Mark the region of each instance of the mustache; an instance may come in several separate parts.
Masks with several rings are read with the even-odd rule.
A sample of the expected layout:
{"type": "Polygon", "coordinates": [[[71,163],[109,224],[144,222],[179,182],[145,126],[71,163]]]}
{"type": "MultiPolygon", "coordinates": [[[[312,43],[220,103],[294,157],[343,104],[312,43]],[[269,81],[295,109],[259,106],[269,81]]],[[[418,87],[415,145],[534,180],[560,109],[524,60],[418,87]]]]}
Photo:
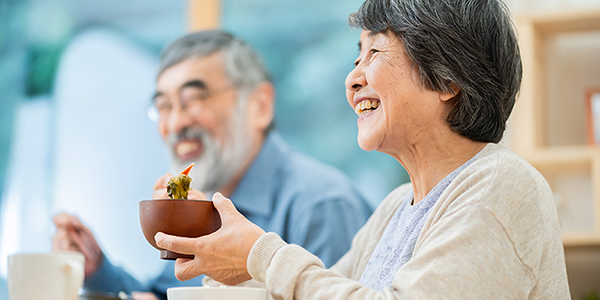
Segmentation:
{"type": "Polygon", "coordinates": [[[200,140],[204,144],[210,136],[207,131],[201,128],[197,127],[185,127],[177,133],[169,134],[168,139],[169,146],[173,146],[177,143],[184,140],[196,139],[200,140]]]}

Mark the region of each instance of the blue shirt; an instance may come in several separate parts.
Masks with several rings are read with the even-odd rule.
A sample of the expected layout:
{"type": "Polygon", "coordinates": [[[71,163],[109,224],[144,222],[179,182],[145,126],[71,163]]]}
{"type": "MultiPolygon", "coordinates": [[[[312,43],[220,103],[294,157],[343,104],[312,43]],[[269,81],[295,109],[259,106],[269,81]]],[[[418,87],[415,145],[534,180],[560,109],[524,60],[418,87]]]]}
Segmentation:
{"type": "MultiPolygon", "coordinates": [[[[269,232],[274,232],[281,236],[286,242],[300,245],[320,258],[328,268],[349,250],[353,236],[372,213],[372,209],[351,182],[341,171],[312,159],[290,149],[277,133],[269,133],[257,157],[230,198],[241,213],[252,222],[269,232]]],[[[183,286],[202,286],[201,277],[182,282],[177,280],[174,275],[174,262],[169,261],[159,276],[147,284],[143,284],[119,267],[112,265],[106,255],[96,274],[85,280],[84,287],[89,290],[117,293],[122,290],[129,294],[133,291],[151,291],[157,294],[159,298],[166,299],[166,289],[170,287],[183,286]]]]}
{"type": "Polygon", "coordinates": [[[448,175],[442,180],[420,201],[414,205],[411,204],[415,194],[411,191],[400,205],[390,220],[375,248],[359,281],[359,282],[376,290],[382,292],[385,287],[390,287],[397,270],[410,260],[418,238],[431,209],[444,191],[457,176],[464,169],[476,159],[477,155],[448,175]]]}

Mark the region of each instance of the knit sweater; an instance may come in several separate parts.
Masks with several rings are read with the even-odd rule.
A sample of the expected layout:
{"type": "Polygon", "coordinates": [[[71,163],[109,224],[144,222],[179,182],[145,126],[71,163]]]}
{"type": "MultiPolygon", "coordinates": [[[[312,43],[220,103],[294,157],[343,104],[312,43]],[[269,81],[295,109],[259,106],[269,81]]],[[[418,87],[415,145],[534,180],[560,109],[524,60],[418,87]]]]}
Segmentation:
{"type": "Polygon", "coordinates": [[[557,214],[551,190],[541,174],[525,161],[503,147],[495,144],[488,144],[480,153],[478,159],[460,173],[446,189],[434,206],[419,236],[411,259],[396,272],[390,287],[378,292],[358,282],[380,237],[393,214],[412,188],[410,184],[402,185],[389,194],[364,226],[354,237],[351,249],[331,269],[325,269],[319,259],[299,246],[286,243],[274,233],[266,233],[254,245],[248,258],[248,271],[254,279],[265,283],[274,299],[564,299],[570,299],[564,256],[557,214]]]}

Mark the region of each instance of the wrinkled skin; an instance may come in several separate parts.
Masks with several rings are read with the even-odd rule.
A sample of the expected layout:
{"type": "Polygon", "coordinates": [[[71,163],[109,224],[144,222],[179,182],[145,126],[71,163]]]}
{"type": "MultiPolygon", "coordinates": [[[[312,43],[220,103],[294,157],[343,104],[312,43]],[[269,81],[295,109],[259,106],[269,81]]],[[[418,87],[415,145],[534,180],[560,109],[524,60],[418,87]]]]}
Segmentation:
{"type": "Polygon", "coordinates": [[[155,237],[158,246],[165,249],[179,253],[195,255],[194,259],[177,259],[175,266],[175,276],[180,280],[184,281],[205,274],[219,282],[229,285],[234,285],[252,279],[247,270],[246,262],[253,244],[266,232],[248,220],[238,212],[231,201],[219,193],[215,193],[213,200],[215,207],[219,213],[223,224],[220,229],[212,234],[196,238],[185,238],[168,235],[159,232],[155,237]]]}

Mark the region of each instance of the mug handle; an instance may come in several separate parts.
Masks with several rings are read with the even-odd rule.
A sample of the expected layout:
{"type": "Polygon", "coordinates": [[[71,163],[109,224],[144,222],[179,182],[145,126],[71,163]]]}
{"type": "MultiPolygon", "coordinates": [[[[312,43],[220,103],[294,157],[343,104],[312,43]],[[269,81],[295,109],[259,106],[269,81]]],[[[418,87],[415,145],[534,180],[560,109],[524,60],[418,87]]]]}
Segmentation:
{"type": "Polygon", "coordinates": [[[77,300],[79,287],[81,286],[83,279],[83,272],[84,274],[83,266],[74,261],[68,261],[61,267],[63,274],[65,274],[67,279],[65,295],[67,300],[77,300]],[[75,287],[76,289],[75,294],[70,294],[75,287]]]}

